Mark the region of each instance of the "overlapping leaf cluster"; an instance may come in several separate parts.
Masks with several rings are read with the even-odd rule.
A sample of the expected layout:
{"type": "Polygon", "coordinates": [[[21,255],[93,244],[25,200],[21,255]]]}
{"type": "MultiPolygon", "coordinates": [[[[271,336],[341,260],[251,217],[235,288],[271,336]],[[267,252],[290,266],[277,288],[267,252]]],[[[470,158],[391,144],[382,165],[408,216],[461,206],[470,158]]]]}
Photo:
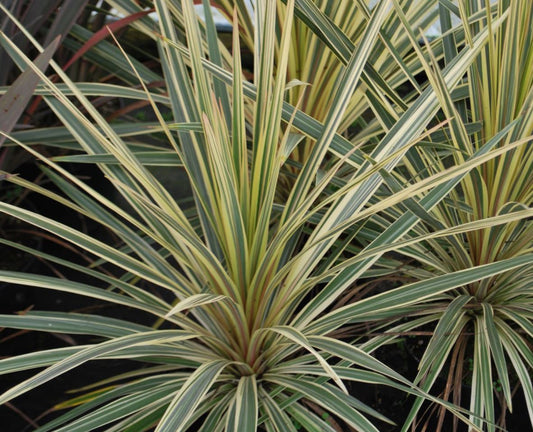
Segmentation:
{"type": "MultiPolygon", "coordinates": [[[[433,402],[475,428],[494,427],[491,358],[506,397],[510,403],[507,355],[526,393],[532,393],[528,370],[532,367],[530,289],[532,255],[529,223],[531,192],[531,157],[531,88],[528,76],[501,80],[501,104],[494,108],[497,126],[488,121],[483,96],[491,92],[499,72],[493,50],[504,51],[515,37],[527,53],[528,42],[520,39],[529,24],[514,25],[524,11],[504,3],[475,10],[442,1],[439,9],[414,7],[411,2],[384,1],[371,8],[362,1],[353,7],[354,27],[338,22],[346,6],[331,10],[332,3],[256,1],[252,17],[242,2],[221,2],[234,23],[232,55],[220,41],[206,0],[204,22],[198,19],[191,1],[154,0],[156,20],[145,15],[134,25],[157,40],[165,93],[148,86],[153,77],[124,53],[122,58],[140,89],[96,83],[74,83],[52,62],[62,83],[54,84],[2,34],[1,45],[23,69],[30,68],[43,82],[38,90],[65,127],[54,131],[59,140],[75,141],[80,154],[52,161],[31,148],[37,136],[23,131],[10,138],[40,160],[59,193],[13,176],[6,179],[54,200],[103,226],[121,240],[118,248],[66,224],[4,202],[0,210],[66,240],[96,259],[89,268],[36,250],[31,253],[84,276],[86,281],[0,270],[2,281],[68,292],[144,311],[158,321],[153,327],[98,315],[34,311],[18,316],[0,316],[0,325],[7,327],[95,335],[101,342],[28,354],[0,361],[1,373],[47,367],[32,377],[0,395],[4,403],[90,360],[116,358],[140,361],[146,366],[106,382],[103,388],[64,405],[72,409],[38,430],[88,431],[104,426],[111,431],[177,430],[294,431],[298,429],[334,431],[335,424],[319,415],[324,410],[354,430],[377,431],[368,417],[385,418],[349,394],[345,382],[372,383],[393,386],[417,397],[404,429],[409,428],[423,399],[433,402]],[[467,337],[448,337],[469,330],[468,321],[481,331],[474,341],[474,371],[471,413],[427,393],[451,350],[465,352],[467,337]],[[438,321],[415,385],[372,356],[372,351],[406,331],[438,321]],[[95,93],[148,101],[158,121],[157,126],[113,124],[105,120],[88,98],[95,93]],[[371,292],[340,308],[337,302],[363,278],[394,271],[401,259],[382,259],[391,250],[419,261],[406,270],[415,281],[380,293],[371,292]],[[65,169],[60,160],[96,163],[122,197],[120,202],[109,199],[65,169]],[[154,164],[170,165],[177,181],[185,176],[192,189],[193,207],[178,202],[148,167],[154,164]],[[345,325],[361,323],[383,330],[383,336],[351,344],[332,336],[345,325]],[[445,35],[421,48],[417,26],[428,26],[438,15],[444,25],[445,35]],[[243,40],[254,52],[253,79],[246,80],[241,67],[240,45],[243,40]],[[155,134],[166,146],[132,144],[128,135],[155,134]],[[473,259],[474,251],[497,244],[500,252],[473,259]],[[518,108],[509,113],[503,95],[513,89],[518,108]],[[492,180],[503,163],[517,178],[492,180]],[[478,185],[483,181],[496,188],[508,183],[509,197],[478,185]],[[451,12],[461,16],[463,25],[453,29],[447,25],[451,12]],[[495,197],[494,211],[473,211],[481,196],[481,209],[495,197]],[[420,84],[414,76],[424,70],[428,81],[420,84]],[[161,109],[171,110],[172,122],[165,122],[161,109]],[[149,283],[161,297],[145,288],[149,283]],[[401,84],[407,96],[398,95],[401,84]]],[[[141,11],[136,1],[116,0],[107,2],[125,15],[141,11]]],[[[516,69],[531,71],[531,55],[515,58],[516,69]]]]}

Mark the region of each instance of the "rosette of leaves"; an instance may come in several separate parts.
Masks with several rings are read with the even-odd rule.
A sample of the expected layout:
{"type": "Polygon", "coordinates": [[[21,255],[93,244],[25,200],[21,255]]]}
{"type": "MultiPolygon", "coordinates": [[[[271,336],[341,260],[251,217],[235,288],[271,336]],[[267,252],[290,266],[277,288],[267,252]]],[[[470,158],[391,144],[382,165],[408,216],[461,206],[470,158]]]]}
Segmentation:
{"type": "MultiPolygon", "coordinates": [[[[278,22],[275,2],[257,1],[255,17],[255,59],[253,83],[245,81],[241,72],[238,26],[234,25],[234,52],[230,70],[220,60],[214,25],[201,25],[190,1],[155,1],[160,37],[158,41],[168,100],[143,86],[169,147],[158,155],[177,171],[184,171],[193,190],[193,207],[179,204],[147,168],[143,155],[131,148],[89,102],[81,86],[76,85],[52,62],[62,82],[55,85],[6,38],[0,37],[12,56],[31,68],[43,82],[42,95],[84,151],[85,160],[94,161],[122,196],[122,204],[115,203],[55,162],[20,141],[16,142],[42,161],[46,173],[59,192],[13,177],[6,179],[69,208],[111,231],[124,245],[118,248],[55,219],[2,202],[0,211],[51,233],[94,258],[94,265],[88,266],[33,250],[37,256],[78,275],[71,278],[0,270],[0,281],[71,293],[136,310],[157,320],[145,324],[98,314],[36,311],[0,316],[1,327],[90,335],[88,344],[35,352],[0,360],[0,374],[45,368],[0,395],[3,404],[85,363],[113,358],[141,362],[140,368],[96,384],[93,392],[61,405],[70,409],[38,430],[88,431],[103,427],[111,431],[256,431],[324,430],[333,431],[336,427],[321,415],[324,411],[355,430],[377,431],[369,417],[387,419],[349,394],[345,382],[387,385],[442,404],[467,423],[473,424],[454,405],[436,400],[370,354],[372,347],[359,347],[330,336],[349,321],[372,322],[416,311],[421,300],[512,270],[521,271],[528,262],[523,255],[452,272],[365,298],[339,309],[330,308],[347,288],[366,275],[383,252],[400,248],[397,243],[425,213],[409,213],[409,222],[392,223],[367,249],[352,251],[349,240],[359,232],[362,222],[410,199],[421,208],[428,204],[419,197],[431,190],[433,206],[446,197],[469,171],[509,149],[476,152],[468,159],[376,200],[377,191],[395,170],[403,155],[429,133],[425,130],[440,108],[436,92],[430,86],[407,108],[368,155],[337,133],[353,94],[362,83],[360,79],[392,3],[382,2],[373,9],[358,45],[354,47],[332,92],[332,103],[322,123],[284,101],[292,24],[294,2],[288,1],[284,22],[278,22]],[[303,135],[315,141],[284,203],[275,202],[281,170],[303,135]],[[157,103],[166,101],[172,110],[173,123],[164,122],[157,103]],[[335,177],[340,169],[348,165],[352,174],[348,179],[335,177]],[[175,22],[180,22],[187,39],[176,34],[175,22]],[[336,161],[316,176],[330,158],[336,161]]],[[[492,33],[484,28],[442,72],[443,86],[453,90],[492,33]]],[[[471,225],[459,225],[447,230],[472,230],[471,225]]],[[[319,19],[320,12],[298,9],[319,19]]],[[[14,248],[29,249],[0,239],[14,248]]],[[[325,35],[339,34],[324,28],[325,35]]]]}
{"type": "MultiPolygon", "coordinates": [[[[451,164],[460,164],[485,147],[503,151],[521,142],[517,147],[477,167],[461,180],[445,200],[435,207],[424,221],[410,231],[402,252],[420,264],[420,269],[410,274],[418,280],[457,272],[510,259],[523,259],[529,264],[519,270],[506,272],[463,285],[452,291],[428,299],[408,323],[395,327],[394,332],[428,331],[434,333],[421,356],[417,381],[428,392],[439,380],[444,381],[443,396],[473,413],[470,418],[480,429],[485,420],[489,431],[505,428],[508,411],[512,411],[514,395],[523,393],[532,426],[533,418],[531,371],[533,367],[533,257],[532,205],[533,201],[533,147],[531,140],[533,129],[533,37],[531,30],[533,11],[524,2],[466,2],[443,9],[445,62],[453,62],[458,50],[453,41],[456,32],[464,32],[468,45],[477,32],[491,27],[499,18],[505,20],[470,67],[456,93],[446,90],[435,58],[428,58],[425,67],[441,101],[444,115],[451,119],[447,130],[448,144],[437,147],[430,141],[407,155],[404,174],[406,179],[420,179],[438,172],[451,164]],[[441,237],[439,232],[448,228],[468,224],[476,229],[441,237]],[[455,28],[450,27],[453,14],[463,23],[455,28]],[[426,236],[434,237],[425,241],[409,243],[426,236]],[[485,225],[490,219],[497,225],[485,225]]],[[[418,414],[423,403],[420,399],[414,406],[406,426],[436,419],[435,430],[451,430],[444,422],[445,413],[436,406],[428,417],[418,414]]],[[[400,217],[399,213],[390,212],[389,217],[400,217]]]]}

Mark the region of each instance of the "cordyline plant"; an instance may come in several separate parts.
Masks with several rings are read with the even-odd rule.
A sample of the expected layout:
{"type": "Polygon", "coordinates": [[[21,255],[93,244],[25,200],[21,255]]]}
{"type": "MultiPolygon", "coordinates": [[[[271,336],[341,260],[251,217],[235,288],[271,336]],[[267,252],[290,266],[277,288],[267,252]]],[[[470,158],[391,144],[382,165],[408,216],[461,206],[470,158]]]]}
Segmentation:
{"type": "MultiPolygon", "coordinates": [[[[321,0],[317,1],[297,0],[297,19],[294,23],[290,43],[291,54],[287,66],[287,79],[307,84],[289,88],[285,93],[285,100],[317,120],[323,122],[332,108],[333,98],[323,96],[332,94],[336,82],[340,78],[354,48],[362,42],[371,8],[365,1],[341,2],[334,0],[321,0]]],[[[413,49],[407,34],[403,31],[398,17],[391,8],[387,14],[360,78],[363,84],[372,83],[369,87],[361,85],[354,89],[336,133],[349,136],[353,145],[371,148],[398,117],[398,110],[405,110],[410,100],[420,94],[422,89],[415,77],[422,70],[422,66],[413,49]]],[[[218,0],[211,3],[231,20],[233,10],[237,11],[241,38],[248,49],[256,55],[254,48],[254,28],[251,8],[246,0],[218,0]]],[[[404,2],[403,6],[411,27],[422,33],[426,32],[438,17],[439,9],[424,2],[404,2]]],[[[278,189],[281,199],[290,189],[297,170],[294,166],[304,163],[311,153],[315,140],[306,139],[292,151],[285,175],[281,177],[278,189]]],[[[285,15],[284,0],[276,0],[278,20],[283,21],[285,15]]],[[[432,52],[439,58],[443,55],[442,44],[434,43],[432,52]]],[[[281,36],[277,35],[278,46],[281,36]]]]}
{"type": "MultiPolygon", "coordinates": [[[[356,431],[377,431],[368,417],[387,419],[346,392],[345,382],[383,384],[441,404],[474,428],[484,419],[468,420],[461,409],[430,396],[369,354],[374,346],[357,347],[330,336],[349,321],[372,322],[414,312],[422,301],[512,270],[519,271],[532,260],[530,255],[514,256],[453,271],[365,298],[342,308],[331,309],[340,296],[361,277],[365,277],[383,252],[396,250],[400,239],[434,206],[447,197],[461,179],[478,166],[523,144],[519,141],[494,150],[484,145],[467,159],[397,189],[393,174],[403,155],[431,132],[425,130],[440,109],[436,91],[429,86],[396,120],[369,155],[336,133],[378,38],[385,19],[396,2],[383,1],[373,8],[359,40],[331,92],[332,103],[322,123],[283,100],[287,89],[296,83],[286,83],[295,2],[287,1],[283,22],[278,22],[276,2],[258,1],[255,6],[254,29],[255,62],[253,83],[244,81],[240,62],[238,25],[234,25],[232,69],[225,68],[220,59],[214,24],[200,24],[190,1],[155,0],[160,36],[158,43],[168,96],[152,93],[144,85],[144,98],[151,102],[169,146],[157,154],[178,171],[184,170],[193,189],[194,207],[181,206],[146,167],[147,154],[135,151],[91,105],[80,86],[76,85],[52,62],[63,83],[55,85],[1,34],[1,44],[22,67],[30,67],[43,81],[42,95],[81,147],[85,161],[95,161],[128,205],[114,203],[51,159],[46,158],[19,140],[15,141],[43,162],[45,172],[61,192],[55,192],[2,172],[7,180],[47,197],[102,225],[124,243],[119,249],[57,220],[2,202],[0,210],[59,237],[96,258],[95,265],[87,267],[38,251],[33,253],[59,267],[65,267],[84,277],[79,280],[1,270],[0,281],[72,293],[139,310],[159,320],[153,326],[92,314],[32,311],[17,315],[0,315],[0,326],[14,328],[98,336],[99,342],[32,353],[0,360],[0,373],[46,368],[0,395],[3,404],[89,361],[116,358],[141,362],[141,368],[106,381],[94,392],[64,404],[71,409],[37,430],[88,431],[103,427],[110,431],[257,431],[336,430],[320,414],[325,411],[356,431]],[[350,240],[365,221],[405,202],[416,210],[393,222],[363,250],[352,250],[350,240]],[[303,136],[315,141],[284,203],[274,201],[282,167],[303,136]],[[174,122],[164,123],[157,102],[169,104],[174,122]],[[338,170],[350,165],[351,177],[337,178],[338,170]],[[187,41],[176,33],[175,21],[181,23],[187,41]],[[164,296],[156,296],[142,286],[153,285],[164,296]],[[384,183],[393,191],[386,196],[382,198],[384,183]]],[[[503,16],[475,34],[469,44],[441,71],[442,87],[453,90],[493,32],[505,21],[503,16]]],[[[503,221],[489,219],[442,228],[442,235],[499,224],[503,221]]],[[[325,15],[304,5],[298,12],[320,21],[325,15]]],[[[336,38],[339,30],[323,27],[324,34],[336,38]]],[[[371,80],[364,84],[380,95],[380,87],[371,80]]],[[[127,89],[116,89],[116,96],[130,94],[127,89]]],[[[29,249],[1,239],[14,248],[29,249]]]]}
{"type": "MultiPolygon", "coordinates": [[[[448,148],[442,147],[439,153],[429,146],[421,146],[408,154],[404,168],[407,179],[424,178],[442,170],[448,164],[461,164],[475,153],[491,147],[503,149],[518,141],[526,143],[471,170],[443,202],[436,206],[425,220],[408,233],[407,244],[401,251],[421,264],[422,268],[413,275],[418,279],[448,274],[499,261],[523,257],[529,260],[528,266],[482,279],[428,299],[408,323],[395,328],[395,332],[424,330],[434,332],[420,361],[417,381],[428,391],[440,376],[446,379],[445,398],[451,398],[455,404],[461,403],[478,417],[472,416],[472,421],[481,428],[483,417],[488,421],[488,431],[506,426],[506,410],[512,410],[513,394],[520,388],[525,397],[530,420],[533,427],[533,389],[531,379],[533,364],[533,271],[531,255],[533,248],[533,232],[531,223],[533,195],[533,147],[530,142],[533,131],[533,10],[524,2],[501,2],[491,5],[468,0],[452,11],[460,17],[463,25],[454,31],[464,31],[469,44],[477,32],[492,26],[495,21],[505,16],[506,20],[495,32],[490,41],[470,67],[460,95],[451,93],[444,86],[434,59],[428,60],[425,66],[447,117],[451,117],[448,148]],[[408,244],[413,240],[450,227],[478,223],[489,218],[503,221],[499,226],[484,227],[443,237],[439,235],[425,241],[408,244]],[[469,400],[463,395],[465,387],[469,387],[469,400]],[[501,408],[497,418],[498,404],[501,408]]],[[[446,62],[451,62],[458,53],[452,42],[454,33],[445,27],[446,62]]],[[[412,421],[422,404],[421,399],[414,405],[411,415],[412,421]]],[[[441,411],[437,430],[442,430],[445,412],[441,411]]],[[[399,213],[391,213],[389,217],[398,217],[399,213]]]]}

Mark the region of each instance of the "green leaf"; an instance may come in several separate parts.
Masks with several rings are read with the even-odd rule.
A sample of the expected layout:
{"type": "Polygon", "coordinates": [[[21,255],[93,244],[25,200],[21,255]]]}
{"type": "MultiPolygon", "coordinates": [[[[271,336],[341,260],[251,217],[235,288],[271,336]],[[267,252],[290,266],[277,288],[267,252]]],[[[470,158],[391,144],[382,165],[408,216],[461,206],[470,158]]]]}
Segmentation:
{"type": "Polygon", "coordinates": [[[232,414],[228,418],[228,425],[226,430],[235,432],[246,431],[253,431],[257,430],[258,411],[258,392],[256,379],[254,375],[241,377],[239,381],[232,406],[232,414]]]}
{"type": "Polygon", "coordinates": [[[0,375],[7,374],[30,369],[34,369],[48,366],[57,363],[74,354],[88,347],[84,345],[79,345],[81,346],[68,347],[32,352],[8,358],[0,359],[0,375]]]}
{"type": "Polygon", "coordinates": [[[500,336],[494,321],[494,309],[490,304],[482,303],[484,324],[484,330],[486,333],[486,341],[488,342],[496,370],[506,402],[510,410],[512,411],[512,400],[508,369],[503,350],[500,336]]]}
{"type": "MultiPolygon", "coordinates": [[[[120,403],[124,403],[123,408],[127,410],[129,403],[135,403],[138,397],[146,393],[148,398],[142,406],[145,407],[149,406],[149,400],[154,401],[153,394],[162,388],[164,388],[167,394],[177,390],[185,378],[179,376],[179,374],[160,374],[140,379],[120,385],[100,388],[92,392],[84,394],[61,404],[56,405],[56,409],[63,409],[69,407],[74,407],[60,416],[37,429],[40,432],[54,431],[61,426],[81,416],[88,421],[94,421],[102,414],[106,414],[100,411],[99,407],[107,409],[107,404],[115,400],[121,399],[120,403]]],[[[83,423],[79,421],[68,423],[69,427],[77,423],[79,428],[83,423]]],[[[162,400],[165,395],[161,395],[162,400]]]]}
{"type": "Polygon", "coordinates": [[[357,430],[368,432],[378,432],[374,425],[356,410],[350,406],[351,396],[340,392],[334,393],[323,386],[307,381],[291,377],[275,374],[269,374],[264,378],[269,381],[288,388],[302,394],[332,414],[338,416],[357,430]]]}
{"type": "Polygon", "coordinates": [[[470,406],[470,410],[477,416],[470,415],[470,420],[481,429],[485,421],[489,432],[494,432],[495,428],[494,424],[495,420],[492,367],[489,343],[484,329],[483,316],[478,316],[475,322],[475,326],[476,336],[474,346],[474,352],[470,406]]]}
{"type": "Polygon", "coordinates": [[[140,346],[147,344],[163,344],[171,342],[175,342],[195,337],[195,335],[187,332],[176,330],[160,330],[128,335],[85,348],[76,353],[49,367],[43,371],[4,392],[0,397],[0,403],[4,403],[76,367],[86,362],[127,347],[140,346]]]}
{"type": "MultiPolygon", "coordinates": [[[[511,362],[517,375],[523,390],[531,424],[533,424],[533,386],[531,380],[531,375],[529,370],[522,358],[528,359],[529,368],[533,363],[533,354],[526,344],[522,341],[520,336],[515,333],[515,331],[508,326],[506,324],[502,332],[503,334],[501,340],[506,353],[508,355],[511,362]]],[[[502,327],[502,323],[500,321],[500,328],[502,327]]]]}
{"type": "Polygon", "coordinates": [[[228,297],[220,295],[215,295],[205,293],[201,294],[196,294],[186,298],[178,302],[166,315],[166,317],[182,312],[185,310],[197,307],[208,304],[219,302],[226,299],[227,301],[228,297]]]}
{"type": "Polygon", "coordinates": [[[418,376],[423,377],[428,373],[430,368],[434,370],[440,370],[447,355],[459,336],[465,323],[463,318],[466,313],[464,306],[472,300],[471,296],[463,295],[459,295],[450,302],[445,311],[439,319],[438,323],[420,362],[418,376]]]}
{"type": "Polygon", "coordinates": [[[267,422],[271,423],[276,432],[297,432],[293,422],[286,413],[264,388],[260,387],[259,392],[262,404],[262,407],[264,412],[268,418],[267,422]]]}
{"type": "Polygon", "coordinates": [[[118,304],[131,307],[151,313],[157,316],[164,316],[168,309],[151,305],[147,302],[140,301],[129,297],[100,288],[72,281],[46,276],[27,273],[21,273],[5,271],[0,271],[0,281],[28,286],[32,286],[66,292],[77,294],[118,304]]]}
{"type": "MultiPolygon", "coordinates": [[[[165,377],[171,382],[165,384],[147,388],[143,391],[124,396],[106,404],[98,409],[94,403],[95,408],[89,413],[73,421],[62,427],[53,430],[57,432],[81,432],[89,430],[93,430],[139,412],[148,407],[152,410],[168,405],[173,395],[185,379],[174,379],[171,377],[165,377]]],[[[100,398],[94,402],[103,402],[100,398]]]]}
{"type": "MultiPolygon", "coordinates": [[[[134,157],[145,166],[161,166],[182,167],[183,165],[177,154],[171,151],[162,150],[160,151],[145,151],[133,152],[134,157]]],[[[56,157],[52,159],[57,162],[66,162],[92,164],[112,164],[119,165],[120,163],[114,155],[108,153],[106,154],[100,154],[86,155],[82,154],[78,155],[68,155],[56,157]]]]}
{"type": "Polygon", "coordinates": [[[409,384],[409,381],[393,370],[367,353],[352,345],[335,339],[323,336],[308,336],[308,339],[312,345],[331,355],[347,360],[354,364],[364,367],[404,383],[409,384]]]}
{"type": "Polygon", "coordinates": [[[220,374],[230,363],[226,360],[215,360],[211,362],[203,364],[191,374],[189,378],[184,384],[167,409],[156,429],[156,432],[177,432],[182,431],[184,426],[189,418],[194,414],[196,408],[201,402],[220,374]]]}
{"type": "Polygon", "coordinates": [[[316,339],[312,339],[312,342],[296,329],[288,326],[275,326],[264,330],[275,332],[280,334],[308,351],[317,359],[319,363],[324,369],[330,378],[334,380],[337,385],[346,393],[349,393],[342,381],[337,375],[328,363],[312,346],[316,339]]]}
{"type": "Polygon", "coordinates": [[[352,304],[338,309],[317,320],[305,330],[314,332],[323,327],[328,328],[350,321],[355,322],[365,319],[371,319],[372,314],[388,311],[393,315],[396,308],[416,303],[420,303],[424,300],[458,287],[480,280],[517,268],[533,263],[533,253],[511,258],[435,277],[431,279],[406,285],[352,304]]]}
{"type": "Polygon", "coordinates": [[[148,327],[117,319],[94,315],[70,313],[58,312],[40,312],[30,311],[20,315],[0,315],[0,327],[16,328],[21,329],[53,332],[69,334],[78,334],[97,335],[107,337],[119,337],[138,332],[145,332],[151,329],[148,327]]]}

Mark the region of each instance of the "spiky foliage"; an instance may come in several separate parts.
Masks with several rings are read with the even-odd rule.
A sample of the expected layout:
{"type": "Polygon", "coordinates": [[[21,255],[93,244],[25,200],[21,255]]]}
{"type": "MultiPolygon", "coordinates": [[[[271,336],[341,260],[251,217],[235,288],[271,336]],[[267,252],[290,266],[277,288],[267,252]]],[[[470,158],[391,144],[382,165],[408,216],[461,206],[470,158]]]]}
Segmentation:
{"type": "MultiPolygon", "coordinates": [[[[403,174],[402,157],[427,134],[426,128],[439,110],[438,88],[428,87],[400,113],[369,155],[337,134],[371,57],[392,5],[385,1],[373,9],[356,46],[350,47],[345,67],[331,89],[332,101],[322,123],[285,101],[294,2],[288,2],[280,23],[275,2],[257,1],[254,28],[254,81],[246,83],[240,69],[238,24],[234,26],[234,53],[229,66],[224,62],[211,20],[200,23],[189,1],[157,0],[158,42],[167,95],[149,91],[142,76],[138,77],[160,123],[154,132],[163,133],[169,146],[148,154],[131,145],[92,106],[85,94],[98,89],[142,97],[132,89],[74,84],[52,63],[63,83],[56,85],[48,79],[3,36],[2,46],[39,76],[44,84],[41,93],[83,151],[79,160],[96,162],[128,206],[111,201],[52,160],[45,158],[18,139],[17,143],[41,159],[60,194],[13,176],[6,179],[52,199],[107,228],[124,244],[119,249],[61,222],[2,202],[0,210],[58,236],[96,259],[89,268],[36,250],[32,253],[77,273],[78,280],[0,270],[2,281],[73,293],[135,309],[160,320],[153,327],[92,314],[31,312],[18,316],[0,316],[0,325],[7,327],[94,335],[101,339],[90,344],[33,353],[0,361],[0,372],[5,373],[41,367],[47,368],[0,395],[4,403],[91,360],[113,358],[143,361],[145,367],[104,382],[98,390],[64,405],[72,409],[39,430],[89,431],[106,425],[109,430],[174,432],[178,430],[295,431],[297,423],[307,430],[335,430],[312,407],[317,406],[358,431],[377,431],[368,416],[383,417],[347,393],[344,381],[389,385],[418,396],[438,402],[369,354],[373,346],[356,347],[330,336],[349,321],[370,323],[411,313],[422,301],[511,270],[522,271],[530,256],[515,256],[410,284],[337,308],[330,308],[360,277],[366,277],[382,253],[402,247],[400,240],[473,169],[521,143],[490,151],[487,145],[466,160],[398,189],[392,179],[403,174]],[[187,209],[173,198],[146,166],[154,155],[177,171],[183,169],[193,190],[194,206],[187,209]],[[404,202],[419,210],[392,222],[364,250],[350,248],[350,240],[362,230],[361,224],[404,202]],[[302,135],[314,140],[284,203],[275,202],[281,171],[302,135]],[[157,103],[170,105],[174,122],[164,123],[157,103]],[[160,297],[143,288],[147,283],[165,295],[160,297]],[[350,176],[336,177],[348,165],[350,176]],[[385,198],[383,184],[393,189],[385,198]]],[[[454,89],[493,32],[483,28],[442,72],[442,86],[454,89]]],[[[318,10],[302,8],[298,12],[320,22],[325,16],[318,10]]],[[[465,224],[442,229],[442,235],[478,227],[465,224]]],[[[385,98],[379,83],[370,80],[363,85],[385,98]]],[[[340,35],[338,27],[320,27],[333,40],[340,35]]],[[[461,411],[449,404],[442,404],[461,417],[461,411]]],[[[490,226],[494,221],[478,222],[490,226]]]]}
{"type": "MultiPolygon", "coordinates": [[[[484,419],[488,420],[488,430],[495,431],[497,426],[505,428],[507,409],[511,410],[513,395],[519,389],[524,393],[532,426],[533,422],[533,388],[531,383],[533,331],[533,270],[531,254],[533,247],[533,232],[531,223],[533,195],[533,146],[530,142],[533,131],[533,34],[531,30],[533,11],[523,2],[500,2],[493,4],[472,1],[460,3],[460,8],[444,9],[443,22],[450,23],[452,13],[460,17],[463,24],[454,29],[444,26],[447,32],[444,41],[447,63],[452,61],[458,53],[452,38],[459,32],[464,32],[468,45],[479,31],[491,28],[498,19],[505,19],[468,70],[460,95],[448,92],[437,74],[438,66],[435,59],[428,58],[425,67],[442,103],[444,114],[451,119],[448,135],[450,144],[435,151],[430,145],[419,148],[408,155],[405,166],[407,178],[418,179],[442,170],[451,164],[460,164],[476,153],[488,148],[504,149],[518,141],[522,145],[474,169],[459,182],[448,198],[433,209],[426,220],[411,231],[409,237],[426,236],[443,229],[467,224],[478,225],[477,229],[443,237],[438,237],[403,248],[403,252],[423,266],[412,274],[419,279],[466,270],[476,266],[525,256],[530,264],[517,271],[506,272],[465,285],[424,303],[423,312],[415,314],[412,321],[401,328],[406,331],[423,330],[434,332],[421,359],[417,380],[428,391],[440,376],[447,378],[444,396],[472,411],[471,420],[481,428],[484,419]],[[478,222],[491,219],[499,225],[486,227],[478,222]],[[470,387],[470,400],[465,400],[465,386],[470,387]],[[499,405],[501,414],[497,417],[499,405]]],[[[445,412],[436,413],[438,430],[442,430],[445,412]]],[[[412,420],[422,404],[419,400],[411,412],[412,420]]]]}
{"type": "MultiPolygon", "coordinates": [[[[337,81],[341,76],[353,50],[364,38],[366,25],[371,14],[371,3],[359,1],[353,3],[330,0],[311,1],[299,0],[295,3],[300,6],[293,27],[290,44],[291,55],[288,62],[287,81],[302,84],[293,86],[285,92],[285,100],[294,106],[298,105],[303,112],[322,122],[326,119],[329,112],[335,105],[332,96],[337,81]]],[[[423,68],[413,51],[411,43],[392,8],[387,14],[371,53],[361,75],[361,82],[371,86],[361,85],[354,90],[339,126],[338,133],[350,137],[353,145],[372,147],[407,107],[409,102],[423,91],[415,77],[423,68]]],[[[231,20],[234,8],[237,12],[242,39],[253,55],[260,55],[254,50],[253,1],[237,0],[222,0],[212,3],[231,20]]],[[[290,189],[300,165],[304,163],[311,154],[314,143],[313,139],[306,139],[291,151],[290,164],[286,167],[285,175],[281,177],[278,192],[282,201],[290,189]]],[[[419,32],[425,33],[438,17],[438,9],[423,2],[404,2],[410,25],[419,32]]],[[[286,13],[283,0],[276,0],[278,19],[282,22],[286,13]]],[[[440,58],[442,54],[442,45],[435,44],[434,54],[440,58]]],[[[277,35],[276,48],[280,43],[281,35],[277,35]]]]}

